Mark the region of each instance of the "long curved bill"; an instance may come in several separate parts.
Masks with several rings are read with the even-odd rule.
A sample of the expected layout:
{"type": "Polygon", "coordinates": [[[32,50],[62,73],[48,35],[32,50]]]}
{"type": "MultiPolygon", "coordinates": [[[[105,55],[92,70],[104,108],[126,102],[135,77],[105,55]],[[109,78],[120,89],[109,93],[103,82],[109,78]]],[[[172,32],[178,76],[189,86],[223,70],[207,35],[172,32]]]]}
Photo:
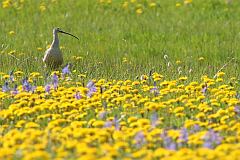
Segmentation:
{"type": "Polygon", "coordinates": [[[79,38],[70,33],[62,31],[61,29],[59,32],[62,33],[69,35],[79,40],[79,38]]]}

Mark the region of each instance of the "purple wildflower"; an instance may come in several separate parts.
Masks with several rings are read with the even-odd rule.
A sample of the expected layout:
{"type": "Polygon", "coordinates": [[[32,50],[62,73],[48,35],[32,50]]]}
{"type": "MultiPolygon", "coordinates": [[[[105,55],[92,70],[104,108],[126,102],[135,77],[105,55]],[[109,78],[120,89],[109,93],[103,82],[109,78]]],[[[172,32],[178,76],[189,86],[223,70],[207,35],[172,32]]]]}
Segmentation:
{"type": "Polygon", "coordinates": [[[165,129],[161,135],[161,137],[163,141],[163,147],[165,147],[167,149],[172,150],[176,150],[177,146],[176,144],[172,139],[172,138],[167,135],[167,131],[165,129]]]}
{"type": "Polygon", "coordinates": [[[202,93],[205,95],[206,94],[208,87],[206,83],[202,89],[202,93]]]}
{"type": "Polygon", "coordinates": [[[97,91],[97,89],[93,81],[89,81],[86,87],[89,89],[87,94],[87,98],[88,96],[90,98],[93,94],[93,93],[97,91]]]}
{"type": "Polygon", "coordinates": [[[6,92],[10,90],[9,83],[6,81],[2,87],[2,92],[6,92]]]}
{"type": "Polygon", "coordinates": [[[45,86],[45,92],[50,93],[51,86],[48,84],[45,86]]]}
{"type": "Polygon", "coordinates": [[[203,138],[204,142],[203,146],[207,148],[213,149],[214,147],[220,144],[221,144],[222,138],[219,134],[220,133],[218,133],[213,130],[209,130],[203,138]]]}
{"type": "Polygon", "coordinates": [[[171,142],[167,147],[166,145],[166,149],[171,150],[176,150],[177,148],[177,146],[175,142],[171,142]]]}
{"type": "Polygon", "coordinates": [[[77,91],[75,95],[75,98],[78,100],[82,98],[83,97],[79,94],[81,93],[77,91]]]}
{"type": "Polygon", "coordinates": [[[196,123],[193,127],[192,129],[191,127],[190,133],[195,133],[199,131],[200,130],[200,126],[197,124],[196,123]]]}
{"type": "Polygon", "coordinates": [[[235,106],[234,111],[238,114],[240,115],[240,106],[236,105],[238,106],[235,106]]]}
{"type": "Polygon", "coordinates": [[[187,143],[188,139],[188,132],[186,128],[182,128],[180,132],[180,136],[179,139],[181,142],[182,143],[187,143]]]}
{"type": "Polygon", "coordinates": [[[102,111],[99,115],[100,120],[101,119],[104,119],[106,117],[107,113],[107,111],[102,111]]]}
{"type": "Polygon", "coordinates": [[[159,90],[156,84],[156,82],[154,82],[154,87],[149,91],[152,93],[156,96],[159,95],[159,90]]]}
{"type": "Polygon", "coordinates": [[[35,91],[37,87],[36,80],[34,80],[34,84],[31,89],[33,93],[35,91]]]}
{"type": "Polygon", "coordinates": [[[154,112],[151,116],[151,126],[155,128],[157,124],[158,118],[158,116],[156,112],[154,112]]]}
{"type": "Polygon", "coordinates": [[[88,82],[86,87],[89,88],[91,88],[95,86],[95,85],[93,81],[90,81],[88,82]]]}
{"type": "Polygon", "coordinates": [[[69,66],[71,65],[67,64],[62,70],[63,77],[64,76],[68,74],[71,74],[70,69],[69,71],[69,66]]]}
{"type": "Polygon", "coordinates": [[[13,89],[12,94],[15,95],[19,93],[18,88],[17,90],[17,86],[16,83],[13,89]]]}
{"type": "Polygon", "coordinates": [[[104,128],[108,128],[112,127],[112,122],[111,121],[107,121],[106,123],[105,121],[104,128]]]}
{"type": "Polygon", "coordinates": [[[28,92],[31,91],[32,91],[32,87],[30,83],[28,82],[28,78],[26,78],[22,80],[22,84],[23,90],[28,92]]]}
{"type": "Polygon", "coordinates": [[[58,77],[56,73],[54,73],[52,77],[52,82],[54,90],[56,90],[58,87],[58,77]]]}
{"type": "Polygon", "coordinates": [[[146,142],[146,140],[143,132],[141,131],[137,132],[137,133],[134,138],[134,139],[136,142],[136,146],[137,148],[141,148],[146,142]]]}
{"type": "Polygon", "coordinates": [[[115,129],[115,130],[119,130],[120,128],[119,120],[118,120],[116,116],[115,115],[113,122],[115,129]]]}

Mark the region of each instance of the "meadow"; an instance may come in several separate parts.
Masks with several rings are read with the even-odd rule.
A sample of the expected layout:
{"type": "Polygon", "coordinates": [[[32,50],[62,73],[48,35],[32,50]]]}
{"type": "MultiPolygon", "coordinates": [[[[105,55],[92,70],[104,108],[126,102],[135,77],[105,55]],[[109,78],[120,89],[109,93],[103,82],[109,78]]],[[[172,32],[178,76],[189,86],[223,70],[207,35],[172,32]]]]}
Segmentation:
{"type": "Polygon", "coordinates": [[[175,159],[195,159],[204,160],[225,159],[238,160],[240,153],[240,132],[239,57],[240,23],[239,18],[240,2],[228,0],[124,0],[41,0],[37,1],[25,0],[1,0],[0,15],[0,151],[0,159],[24,159],[28,160],[43,159],[80,159],[84,160],[105,159],[162,159],[166,160],[175,159]],[[45,51],[50,45],[52,41],[52,31],[54,27],[59,27],[78,36],[79,40],[63,35],[59,35],[61,48],[64,58],[64,66],[54,71],[44,67],[42,60],[45,51]]]}

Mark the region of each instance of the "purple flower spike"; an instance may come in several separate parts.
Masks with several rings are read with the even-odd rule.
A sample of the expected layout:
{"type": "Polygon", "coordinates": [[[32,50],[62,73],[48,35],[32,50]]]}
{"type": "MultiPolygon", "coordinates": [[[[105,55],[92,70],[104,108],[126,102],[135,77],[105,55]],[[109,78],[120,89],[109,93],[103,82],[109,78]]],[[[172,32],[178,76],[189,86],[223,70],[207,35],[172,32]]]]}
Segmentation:
{"type": "Polygon", "coordinates": [[[209,130],[203,138],[204,142],[203,146],[207,148],[214,149],[214,147],[215,147],[220,144],[221,144],[222,138],[219,134],[220,133],[218,133],[213,130],[209,130]]]}
{"type": "Polygon", "coordinates": [[[56,73],[54,73],[52,77],[52,83],[55,91],[58,87],[58,77],[56,73]]]}
{"type": "Polygon", "coordinates": [[[22,80],[22,84],[23,90],[28,92],[32,91],[32,87],[30,83],[28,82],[28,78],[26,78],[22,80]]]}
{"type": "Polygon", "coordinates": [[[107,112],[108,111],[103,111],[99,114],[99,118],[102,119],[106,118],[107,112]]]}
{"type": "Polygon", "coordinates": [[[163,147],[165,147],[167,149],[172,150],[176,150],[177,146],[176,143],[171,139],[173,138],[171,138],[167,135],[167,131],[165,129],[161,135],[161,137],[163,141],[163,147]]]}
{"type": "Polygon", "coordinates": [[[236,114],[240,115],[240,106],[236,105],[238,106],[235,106],[234,110],[236,113],[236,114]]]}
{"type": "Polygon", "coordinates": [[[97,89],[93,81],[89,81],[86,87],[89,89],[88,94],[87,92],[87,97],[91,98],[90,97],[94,94],[93,93],[97,91],[97,89]]]}
{"type": "Polygon", "coordinates": [[[104,128],[108,128],[112,127],[112,122],[111,121],[107,121],[106,123],[105,121],[104,128]]]}
{"type": "Polygon", "coordinates": [[[137,132],[137,133],[134,138],[134,139],[136,142],[136,146],[137,148],[141,148],[146,142],[145,136],[144,135],[142,131],[141,131],[137,132]]]}
{"type": "Polygon", "coordinates": [[[10,90],[9,83],[6,81],[2,87],[2,92],[8,92],[10,90]]]}
{"type": "Polygon", "coordinates": [[[172,150],[176,150],[177,148],[177,146],[175,142],[170,142],[170,144],[166,146],[166,149],[172,150]]]}
{"type": "Polygon", "coordinates": [[[120,128],[119,120],[118,120],[116,116],[115,115],[113,122],[115,129],[115,130],[119,130],[120,128]]]}
{"type": "Polygon", "coordinates": [[[68,74],[71,74],[70,69],[69,71],[69,66],[71,65],[67,64],[62,70],[63,77],[64,76],[68,74]]]}
{"type": "Polygon", "coordinates": [[[17,95],[19,92],[17,88],[17,87],[16,83],[15,85],[12,92],[13,95],[17,95]]]}
{"type": "Polygon", "coordinates": [[[151,126],[155,128],[157,124],[158,118],[158,116],[156,112],[152,114],[151,117],[151,126]]]}
{"type": "Polygon", "coordinates": [[[186,128],[182,128],[180,132],[180,135],[179,140],[183,143],[187,143],[188,139],[188,132],[186,128]]]}
{"type": "Polygon", "coordinates": [[[156,84],[156,82],[154,82],[154,86],[150,91],[151,94],[152,92],[155,96],[159,95],[159,90],[156,84]]]}
{"type": "Polygon", "coordinates": [[[45,92],[50,93],[51,86],[48,84],[45,86],[45,92]]]}
{"type": "Polygon", "coordinates": [[[89,88],[95,87],[93,86],[95,85],[93,81],[90,81],[88,82],[86,87],[89,88]]]}
{"type": "Polygon", "coordinates": [[[81,99],[82,97],[80,94],[80,92],[76,92],[75,97],[77,100],[81,99]]]}
{"type": "Polygon", "coordinates": [[[202,93],[205,95],[206,94],[208,87],[206,83],[202,89],[202,93]]]}

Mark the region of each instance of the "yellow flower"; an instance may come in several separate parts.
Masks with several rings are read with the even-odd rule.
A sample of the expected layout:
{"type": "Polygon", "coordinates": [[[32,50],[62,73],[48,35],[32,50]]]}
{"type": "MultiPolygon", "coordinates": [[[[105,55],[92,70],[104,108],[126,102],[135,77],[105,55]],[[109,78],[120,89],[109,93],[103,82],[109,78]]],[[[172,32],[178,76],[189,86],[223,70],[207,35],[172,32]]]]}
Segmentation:
{"type": "MultiPolygon", "coordinates": [[[[42,3],[39,7],[40,11],[43,12],[46,10],[46,5],[42,3]]],[[[49,48],[49,47],[48,46],[48,48],[49,48]]]]}
{"type": "Polygon", "coordinates": [[[33,151],[31,152],[26,154],[23,159],[28,160],[45,159],[46,160],[50,159],[50,155],[45,151],[33,151]]]}
{"type": "Polygon", "coordinates": [[[17,71],[13,73],[15,74],[13,75],[19,76],[23,75],[23,72],[21,71],[17,71]]]}
{"type": "Polygon", "coordinates": [[[175,113],[183,112],[184,111],[184,107],[177,107],[172,111],[175,113]]]}
{"type": "Polygon", "coordinates": [[[181,3],[176,3],[176,7],[180,7],[181,5],[181,3]]]}
{"type": "Polygon", "coordinates": [[[184,4],[188,4],[192,3],[192,0],[184,0],[184,4]]]}
{"type": "Polygon", "coordinates": [[[199,61],[203,61],[204,59],[204,57],[199,57],[198,59],[199,61]]]}
{"type": "Polygon", "coordinates": [[[102,128],[104,126],[105,122],[100,120],[93,122],[92,126],[98,128],[102,128]]]}
{"type": "Polygon", "coordinates": [[[5,79],[5,80],[10,78],[10,75],[5,75],[4,74],[3,79],[5,79]]]}
{"type": "Polygon", "coordinates": [[[217,77],[221,77],[225,75],[225,73],[223,72],[218,72],[217,75],[217,77]]]}
{"type": "Polygon", "coordinates": [[[12,0],[4,0],[2,3],[2,7],[5,8],[9,8],[10,7],[12,2],[10,1],[12,0]]]}
{"type": "Polygon", "coordinates": [[[223,79],[222,78],[218,78],[217,77],[216,82],[223,82],[223,79]]]}
{"type": "Polygon", "coordinates": [[[155,150],[154,153],[154,157],[159,158],[168,157],[174,153],[174,151],[163,148],[159,148],[155,150]]]}
{"type": "Polygon", "coordinates": [[[39,51],[43,51],[43,48],[39,47],[36,49],[39,51]]]}
{"type": "Polygon", "coordinates": [[[128,9],[129,2],[125,1],[122,6],[122,7],[126,9],[127,7],[128,9]]]}
{"type": "Polygon", "coordinates": [[[196,117],[198,119],[200,119],[205,118],[205,114],[202,112],[201,112],[197,114],[196,117]]]}
{"type": "Polygon", "coordinates": [[[156,3],[154,2],[152,2],[148,5],[152,8],[156,7],[156,3]]]}
{"type": "Polygon", "coordinates": [[[14,35],[16,33],[13,31],[9,31],[9,35],[14,35]]]}
{"type": "Polygon", "coordinates": [[[123,58],[122,62],[125,63],[129,62],[128,61],[126,57],[123,57],[123,58]]]}
{"type": "Polygon", "coordinates": [[[27,124],[26,122],[25,128],[39,128],[41,126],[39,124],[32,122],[28,122],[27,124]]]}
{"type": "Polygon", "coordinates": [[[139,15],[143,13],[143,9],[139,8],[136,10],[137,15],[138,14],[139,15]]]}
{"type": "Polygon", "coordinates": [[[136,122],[138,119],[135,117],[129,117],[127,121],[129,123],[136,122]]]}
{"type": "Polygon", "coordinates": [[[181,64],[182,63],[179,59],[178,61],[177,59],[176,64],[181,64]]]}

